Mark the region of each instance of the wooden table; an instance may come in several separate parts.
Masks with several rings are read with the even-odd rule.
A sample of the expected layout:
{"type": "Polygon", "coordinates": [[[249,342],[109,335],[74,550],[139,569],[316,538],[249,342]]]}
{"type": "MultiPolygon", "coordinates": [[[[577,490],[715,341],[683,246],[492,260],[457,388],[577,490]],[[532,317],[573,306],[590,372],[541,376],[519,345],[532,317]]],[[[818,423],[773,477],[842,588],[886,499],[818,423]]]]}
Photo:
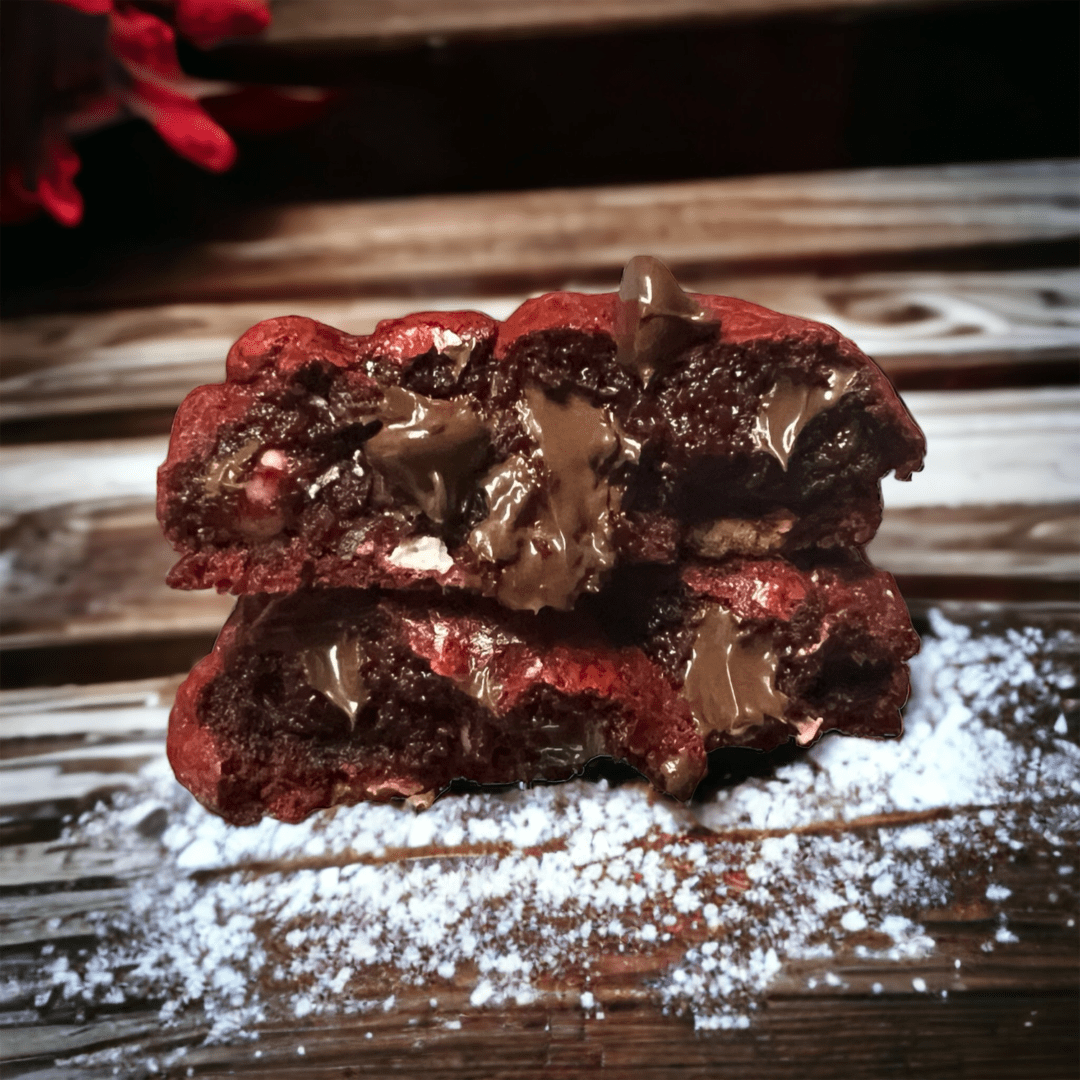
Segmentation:
{"type": "MultiPolygon", "coordinates": [[[[1075,602],[1080,566],[1076,359],[1080,337],[1080,276],[1067,253],[1077,237],[1075,161],[905,168],[535,192],[291,206],[238,221],[231,237],[190,244],[167,259],[134,261],[74,300],[60,292],[52,310],[5,321],[0,498],[5,576],[1,642],[6,687],[0,697],[4,1002],[0,1030],[5,1076],[284,1075],[574,1076],[595,1068],[619,1075],[769,1077],[1065,1077],[1077,1074],[1078,911],[1075,865],[1080,836],[1075,602]],[[414,308],[478,308],[502,317],[525,297],[547,288],[613,289],[625,258],[645,251],[667,259],[688,288],[725,293],[838,325],[889,371],[929,436],[928,469],[909,486],[886,481],[886,519],[870,553],[897,576],[928,643],[937,640],[930,610],[997,642],[1037,633],[1051,674],[1028,685],[1030,729],[993,722],[1028,764],[1036,743],[1061,766],[1044,804],[1022,776],[981,805],[931,796],[858,814],[828,795],[829,763],[785,752],[757,765],[726,758],[723,767],[781,777],[714,788],[691,810],[657,809],[664,822],[626,840],[625,851],[658,851],[681,883],[693,869],[680,853],[699,845],[696,889],[715,888],[721,907],[757,887],[738,867],[761,867],[765,841],[795,835],[811,854],[844,842],[915,852],[917,829],[948,829],[948,867],[903,901],[930,944],[900,952],[854,914],[823,956],[777,944],[777,967],[756,994],[748,1026],[712,1031],[676,993],[672,974],[712,932],[692,905],[679,916],[670,887],[661,896],[677,930],[667,943],[642,936],[645,914],[624,913],[632,963],[609,938],[593,941],[594,969],[569,947],[565,966],[538,974],[532,1001],[484,999],[476,965],[406,987],[385,959],[356,969],[341,986],[379,1005],[345,1016],[298,1010],[295,987],[252,976],[266,1016],[207,1044],[214,1011],[193,1000],[165,1024],[159,997],[65,998],[60,957],[84,974],[95,951],[120,948],[110,934],[139,939],[168,908],[131,915],[134,897],[191,887],[191,905],[226,881],[276,880],[283,896],[320,869],[425,865],[495,877],[529,853],[510,840],[411,843],[364,854],[359,841],[199,862],[191,852],[203,824],[161,774],[166,711],[184,670],[207,649],[231,604],[227,598],[164,588],[171,555],[153,520],[154,467],[163,459],[171,413],[192,385],[220,379],[227,345],[254,321],[289,310],[357,332],[414,308]],[[798,762],[816,762],[803,819],[774,828],[725,816],[753,783],[775,793],[798,762]],[[196,829],[186,848],[164,831],[164,819],[196,829]],[[995,857],[994,827],[1008,833],[995,857]]],[[[723,932],[770,933],[794,901],[781,890],[723,932]]],[[[486,805],[496,820],[530,798],[513,792],[486,805]]],[[[260,931],[288,960],[284,928],[269,922],[260,931]]],[[[610,5],[613,20],[644,18],[635,4],[610,5]]],[[[647,792],[630,784],[617,797],[655,807],[647,792]]],[[[567,789],[574,806],[599,798],[586,785],[567,789]]],[[[571,850],[575,836],[559,833],[544,851],[571,850]]],[[[908,709],[934,712],[925,686],[908,709]]]]}

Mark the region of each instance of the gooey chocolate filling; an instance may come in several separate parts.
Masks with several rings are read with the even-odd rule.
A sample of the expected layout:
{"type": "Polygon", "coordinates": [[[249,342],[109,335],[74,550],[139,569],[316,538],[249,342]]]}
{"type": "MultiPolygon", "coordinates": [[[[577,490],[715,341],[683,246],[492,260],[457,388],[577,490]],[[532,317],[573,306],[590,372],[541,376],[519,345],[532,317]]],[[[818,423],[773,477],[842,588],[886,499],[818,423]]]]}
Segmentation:
{"type": "Polygon", "coordinates": [[[475,486],[477,473],[487,456],[489,433],[481,417],[467,400],[438,401],[394,386],[385,388],[383,404],[378,414],[381,426],[363,447],[366,458],[413,505],[421,510],[431,522],[441,525],[457,514],[475,486]]]}
{"type": "MultiPolygon", "coordinates": [[[[475,659],[451,675],[438,673],[438,637],[472,612],[472,604],[450,601],[431,608],[351,590],[315,590],[280,598],[243,597],[234,618],[240,630],[227,658],[226,670],[203,688],[198,711],[232,760],[244,760],[244,768],[226,769],[219,811],[238,823],[257,820],[267,791],[290,786],[312,792],[325,806],[337,787],[361,780],[368,797],[436,792],[460,776],[482,783],[567,779],[600,754],[630,759],[634,765],[671,780],[668,788],[687,798],[697,777],[686,772],[677,738],[666,750],[663,737],[633,735],[642,719],[602,693],[581,686],[567,691],[542,680],[533,684],[510,663],[505,678],[514,694],[508,701],[502,680],[478,678],[475,659]],[[412,640],[418,628],[435,631],[426,646],[412,640]]],[[[513,660],[508,651],[542,647],[488,613],[484,620],[494,636],[487,660],[513,660]]]]}
{"type": "Polygon", "coordinates": [[[582,591],[595,591],[615,560],[611,520],[618,511],[622,491],[612,483],[612,475],[621,464],[636,460],[640,448],[619,431],[618,424],[605,412],[574,393],[561,403],[537,387],[527,387],[518,411],[532,442],[528,453],[514,455],[494,467],[482,480],[489,513],[469,535],[468,544],[481,561],[494,564],[495,596],[506,606],[516,610],[569,609],[582,591]]]}
{"type": "MultiPolygon", "coordinates": [[[[617,582],[571,612],[514,613],[496,602],[457,592],[421,596],[338,589],[303,590],[281,597],[241,597],[221,671],[201,689],[196,713],[217,741],[223,764],[214,808],[236,823],[255,821],[282,792],[301,792],[308,808],[361,798],[415,797],[424,804],[458,777],[482,783],[567,779],[597,756],[626,760],[662,789],[686,799],[704,774],[704,751],[727,744],[772,746],[789,736],[814,737],[824,718],[863,734],[895,734],[906,682],[901,661],[912,649],[906,638],[825,622],[829,612],[816,600],[789,621],[740,617],[727,605],[664,580],[621,573],[617,582]]],[[[744,586],[752,590],[764,583],[752,566],[738,572],[744,586]]],[[[857,584],[866,572],[854,566],[846,574],[857,584]]]]}
{"type": "Polygon", "coordinates": [[[776,644],[768,633],[748,633],[741,629],[734,615],[717,605],[708,608],[695,632],[683,678],[683,692],[705,737],[713,733],[739,737],[770,719],[783,720],[787,714],[789,699],[776,687],[779,658],[776,644]]]}
{"type": "Polygon", "coordinates": [[[822,611],[798,625],[740,618],[722,602],[694,595],[675,582],[624,574],[590,601],[569,612],[546,611],[539,616],[509,612],[502,605],[460,593],[411,596],[359,590],[304,590],[282,597],[243,597],[234,617],[241,626],[224,672],[208,688],[207,721],[233,738],[260,741],[271,755],[278,737],[306,739],[345,759],[392,758],[406,743],[418,756],[411,763],[420,769],[431,742],[426,728],[435,723],[444,752],[453,731],[452,767],[477,780],[490,775],[481,759],[493,728],[518,742],[520,773],[500,779],[554,776],[543,762],[578,769],[593,756],[618,752],[607,740],[614,722],[606,676],[598,677],[593,695],[581,698],[581,686],[560,676],[545,681],[541,671],[568,661],[601,671],[609,664],[638,663],[670,703],[683,701],[705,748],[744,740],[757,729],[786,724],[794,736],[813,717],[871,711],[898,668],[889,642],[866,636],[827,638],[818,656],[822,611]],[[556,723],[543,710],[559,699],[561,684],[582,713],[575,727],[565,716],[556,723]],[[433,720],[427,703],[442,702],[433,720]],[[539,707],[535,682],[546,686],[539,707]],[[598,710],[609,718],[601,723],[590,718],[598,710]]]}

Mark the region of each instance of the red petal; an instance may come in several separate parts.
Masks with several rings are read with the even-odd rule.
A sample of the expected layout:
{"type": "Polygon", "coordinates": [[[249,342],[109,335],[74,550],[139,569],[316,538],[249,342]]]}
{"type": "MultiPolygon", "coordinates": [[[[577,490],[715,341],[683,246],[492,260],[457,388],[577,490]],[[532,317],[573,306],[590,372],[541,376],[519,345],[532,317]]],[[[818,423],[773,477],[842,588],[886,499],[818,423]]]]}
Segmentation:
{"type": "Polygon", "coordinates": [[[228,134],[214,122],[196,101],[168,88],[144,82],[136,82],[133,89],[135,100],[131,102],[133,110],[148,118],[162,138],[179,154],[211,171],[224,171],[231,167],[236,158],[236,148],[228,134]]]}
{"type": "Polygon", "coordinates": [[[140,69],[167,77],[181,77],[182,73],[176,53],[175,34],[171,27],[154,16],[143,12],[129,5],[125,5],[112,13],[111,22],[110,47],[115,56],[127,66],[134,69],[132,74],[141,75],[140,69]]]}
{"type": "Polygon", "coordinates": [[[68,143],[63,138],[50,139],[46,145],[47,161],[38,179],[37,196],[41,204],[60,224],[70,227],[77,225],[83,216],[83,199],[72,179],[82,166],[80,160],[68,143]]]}
{"type": "Polygon", "coordinates": [[[177,25],[181,33],[200,47],[208,47],[228,38],[257,34],[270,23],[270,13],[264,0],[178,0],[175,17],[177,25]]]}
{"type": "Polygon", "coordinates": [[[112,12],[113,4],[112,0],[54,0],[88,15],[104,15],[112,12]]]}
{"type": "Polygon", "coordinates": [[[35,193],[28,190],[24,185],[21,166],[13,165],[4,171],[0,192],[0,224],[12,224],[28,220],[36,215],[40,210],[40,203],[35,193]]]}

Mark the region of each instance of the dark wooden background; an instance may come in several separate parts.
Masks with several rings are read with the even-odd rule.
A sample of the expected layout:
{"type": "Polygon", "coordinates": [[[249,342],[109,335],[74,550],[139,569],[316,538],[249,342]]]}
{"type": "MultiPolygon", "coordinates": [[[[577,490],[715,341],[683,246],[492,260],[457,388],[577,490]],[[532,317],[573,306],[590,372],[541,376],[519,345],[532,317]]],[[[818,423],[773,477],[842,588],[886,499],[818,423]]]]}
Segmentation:
{"type": "MultiPolygon", "coordinates": [[[[293,310],[363,333],[379,319],[428,306],[479,307],[501,315],[538,288],[615,286],[624,259],[645,251],[664,257],[690,288],[733,294],[841,326],[889,370],[939,450],[924,478],[889,509],[873,553],[920,612],[932,601],[982,601],[1020,627],[1046,614],[1070,622],[1080,579],[1080,505],[1061,464],[1076,423],[1080,325],[1077,5],[1070,2],[881,2],[877,0],[452,0],[278,0],[265,39],[181,54],[186,69],[212,80],[334,87],[322,113],[293,130],[237,133],[241,156],[234,172],[212,177],[176,158],[141,121],[101,131],[79,141],[86,220],[73,231],[43,219],[3,230],[0,540],[9,567],[0,626],[4,768],[116,736],[95,729],[95,701],[126,701],[136,732],[144,702],[169,699],[182,672],[207,649],[230,604],[224,597],[168,591],[161,582],[171,560],[153,518],[153,477],[176,405],[194,384],[220,379],[227,344],[255,320],[293,310]],[[85,730],[35,738],[35,709],[85,709],[85,730]],[[998,434],[988,442],[981,433],[991,390],[998,434]]],[[[575,1075],[587,1068],[648,1075],[771,1077],[842,1076],[1068,1077],[1078,1074],[1076,943],[1050,946],[1036,938],[943,1010],[914,994],[813,996],[785,983],[751,1036],[693,1039],[686,1021],[662,1016],[642,996],[597,1027],[572,1010],[487,1012],[461,1037],[444,1033],[415,1054],[407,1012],[385,1016],[368,1067],[448,1075],[575,1075]],[[1034,1006],[1045,1015],[1037,1039],[1017,1026],[1034,1006]]],[[[97,764],[67,757],[64,795],[2,801],[0,958],[16,976],[50,935],[46,909],[139,871],[85,866],[55,851],[63,817],[93,804],[103,788],[97,764]]],[[[5,1075],[68,1076],[50,1063],[73,1052],[155,1037],[153,1014],[86,1025],[31,1023],[17,993],[0,1014],[5,1075]]],[[[304,1035],[324,1075],[345,1075],[357,1034],[329,1029],[304,1035]]],[[[300,1073],[289,1030],[266,1033],[264,1072],[300,1073]]],[[[199,1058],[199,1075],[223,1075],[237,1064],[222,1047],[199,1058]]],[[[161,730],[144,733],[147,749],[109,767],[130,772],[161,746],[161,730]]],[[[974,944],[978,917],[951,913],[951,933],[974,944]]]]}

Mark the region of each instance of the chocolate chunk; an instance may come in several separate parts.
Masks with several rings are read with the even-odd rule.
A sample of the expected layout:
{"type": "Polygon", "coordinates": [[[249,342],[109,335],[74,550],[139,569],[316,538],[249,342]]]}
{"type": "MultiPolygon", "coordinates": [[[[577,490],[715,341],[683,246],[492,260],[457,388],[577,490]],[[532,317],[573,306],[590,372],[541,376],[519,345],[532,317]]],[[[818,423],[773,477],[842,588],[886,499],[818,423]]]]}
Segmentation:
{"type": "Polygon", "coordinates": [[[341,709],[354,725],[359,710],[368,702],[370,692],[363,678],[362,669],[366,656],[362,642],[356,635],[346,632],[330,644],[306,647],[299,653],[307,683],[341,709]]]}
{"type": "Polygon", "coordinates": [[[669,362],[688,344],[716,333],[718,324],[695,300],[682,290],[668,268],[657,259],[647,256],[638,256],[631,259],[624,270],[618,296],[614,333],[618,348],[618,363],[637,372],[643,382],[648,382],[655,370],[669,362]]]}
{"type": "Polygon", "coordinates": [[[440,524],[459,511],[469,489],[475,482],[478,468],[486,454],[489,438],[486,426],[468,401],[460,400],[441,401],[427,398],[392,385],[385,389],[385,402],[378,412],[384,426],[367,441],[364,450],[366,458],[434,522],[440,524]]]}
{"type": "Polygon", "coordinates": [[[829,372],[827,386],[797,384],[782,376],[763,398],[752,432],[752,438],[756,447],[774,456],[786,471],[797,438],[809,422],[819,413],[837,403],[858,374],[854,369],[835,369],[829,372]]]}
{"type": "Polygon", "coordinates": [[[508,608],[537,611],[546,606],[567,610],[584,590],[594,591],[616,560],[612,539],[612,517],[619,510],[620,490],[611,484],[611,474],[620,464],[637,459],[638,447],[619,432],[617,424],[607,413],[575,394],[560,403],[535,386],[526,389],[519,411],[532,443],[529,454],[515,455],[493,468],[483,480],[490,513],[471,533],[467,543],[483,562],[494,564],[495,596],[508,608]]]}
{"type": "Polygon", "coordinates": [[[737,621],[731,612],[718,605],[708,607],[696,631],[684,677],[683,690],[704,737],[717,733],[739,738],[752,728],[762,726],[768,719],[785,720],[789,701],[776,687],[778,660],[775,643],[763,634],[740,634],[737,621]]]}

